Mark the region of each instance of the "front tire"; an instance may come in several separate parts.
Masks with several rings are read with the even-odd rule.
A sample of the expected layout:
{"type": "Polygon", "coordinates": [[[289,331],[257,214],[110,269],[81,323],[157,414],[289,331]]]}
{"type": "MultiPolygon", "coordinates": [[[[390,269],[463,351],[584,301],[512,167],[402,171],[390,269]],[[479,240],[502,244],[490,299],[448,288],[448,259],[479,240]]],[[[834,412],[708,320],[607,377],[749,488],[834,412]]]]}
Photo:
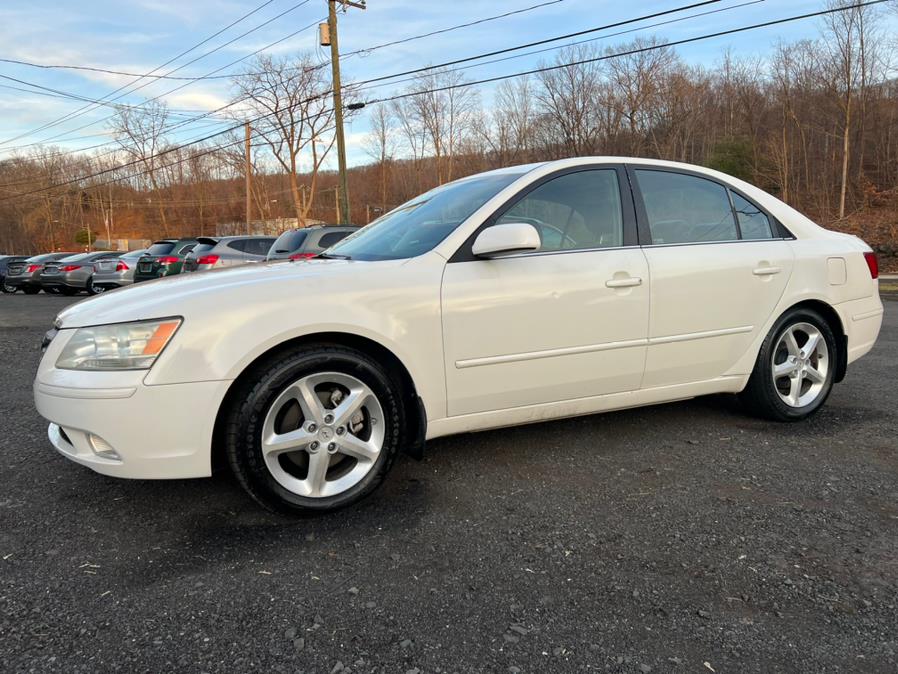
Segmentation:
{"type": "Polygon", "coordinates": [[[356,502],[371,494],[383,482],[408,434],[401,385],[378,362],[362,352],[345,347],[320,344],[299,347],[280,353],[252,369],[236,389],[224,419],[224,437],[229,464],[241,484],[257,502],[269,509],[286,514],[306,514],[336,510],[356,502]]]}
{"type": "Polygon", "coordinates": [[[798,308],[786,312],[775,324],[762,344],[755,366],[746,389],[741,394],[742,401],[751,412],[763,417],[780,421],[796,421],[804,419],[816,412],[825,402],[832,390],[838,355],[838,343],[827,321],[814,309],[798,308]]]}

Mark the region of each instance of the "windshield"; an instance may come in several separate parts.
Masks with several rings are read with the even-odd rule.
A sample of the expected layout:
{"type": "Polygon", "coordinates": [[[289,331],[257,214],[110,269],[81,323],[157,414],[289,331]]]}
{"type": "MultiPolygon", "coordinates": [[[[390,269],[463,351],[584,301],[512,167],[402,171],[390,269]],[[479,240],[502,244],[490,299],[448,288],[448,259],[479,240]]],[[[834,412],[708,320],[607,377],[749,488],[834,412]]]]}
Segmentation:
{"type": "Polygon", "coordinates": [[[325,255],[360,260],[388,260],[415,257],[431,250],[448,236],[459,225],[492,197],[523,174],[523,172],[503,172],[484,175],[458,181],[436,188],[404,204],[331,247],[325,255]]]}

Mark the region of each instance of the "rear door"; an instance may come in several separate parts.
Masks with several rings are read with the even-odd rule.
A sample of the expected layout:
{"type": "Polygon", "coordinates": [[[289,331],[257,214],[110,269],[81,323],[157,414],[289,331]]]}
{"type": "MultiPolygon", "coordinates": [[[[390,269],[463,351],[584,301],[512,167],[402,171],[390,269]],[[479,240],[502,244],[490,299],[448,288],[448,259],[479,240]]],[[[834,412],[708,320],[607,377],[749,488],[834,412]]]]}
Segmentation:
{"type": "Polygon", "coordinates": [[[781,238],[777,223],[742,193],[699,173],[634,165],[629,167],[640,230],[651,278],[651,313],[644,388],[708,380],[724,375],[747,350],[765,324],[784,293],[793,265],[792,248],[781,238]]]}

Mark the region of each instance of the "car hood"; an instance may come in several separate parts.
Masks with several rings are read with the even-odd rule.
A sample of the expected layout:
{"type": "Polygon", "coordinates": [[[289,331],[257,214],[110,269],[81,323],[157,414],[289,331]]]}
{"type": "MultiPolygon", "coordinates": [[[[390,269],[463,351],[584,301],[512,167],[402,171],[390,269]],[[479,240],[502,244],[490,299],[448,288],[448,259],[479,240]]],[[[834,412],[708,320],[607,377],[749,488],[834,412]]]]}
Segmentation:
{"type": "Polygon", "coordinates": [[[57,316],[57,327],[67,328],[151,319],[172,316],[187,316],[194,307],[220,307],[221,311],[238,311],[249,303],[286,302],[293,306],[304,293],[337,292],[345,287],[375,287],[378,270],[402,265],[406,260],[369,262],[341,260],[310,260],[299,262],[277,262],[253,264],[158,279],[104,293],[66,308],[57,316]]]}

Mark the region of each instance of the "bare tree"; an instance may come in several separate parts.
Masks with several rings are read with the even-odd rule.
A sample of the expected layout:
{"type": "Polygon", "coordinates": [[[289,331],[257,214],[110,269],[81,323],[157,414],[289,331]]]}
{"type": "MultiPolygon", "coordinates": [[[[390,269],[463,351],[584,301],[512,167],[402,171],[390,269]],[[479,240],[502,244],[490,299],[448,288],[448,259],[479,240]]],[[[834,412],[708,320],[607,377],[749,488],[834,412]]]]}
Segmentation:
{"type": "Polygon", "coordinates": [[[396,129],[393,115],[390,109],[382,103],[376,105],[371,114],[370,119],[371,132],[369,132],[365,148],[367,153],[378,163],[379,172],[380,200],[381,212],[385,212],[387,204],[387,186],[389,169],[394,157],[397,147],[396,129]]]}
{"type": "Polygon", "coordinates": [[[111,127],[124,153],[143,168],[144,177],[154,193],[164,236],[170,235],[164,197],[161,190],[160,174],[165,161],[161,154],[167,144],[165,134],[169,113],[166,103],[158,101],[151,101],[142,106],[120,107],[111,123],[111,127]]]}
{"type": "Polygon", "coordinates": [[[314,62],[310,54],[305,54],[297,58],[281,59],[262,54],[249,64],[246,71],[234,78],[234,86],[237,92],[236,101],[240,101],[240,115],[255,119],[252,123],[253,132],[266,143],[276,161],[288,175],[296,217],[300,223],[305,223],[314,200],[319,171],[324,160],[335,141],[332,129],[334,116],[324,69],[314,62]],[[305,187],[300,185],[299,171],[302,157],[306,154],[310,155],[308,197],[305,187]]]}

